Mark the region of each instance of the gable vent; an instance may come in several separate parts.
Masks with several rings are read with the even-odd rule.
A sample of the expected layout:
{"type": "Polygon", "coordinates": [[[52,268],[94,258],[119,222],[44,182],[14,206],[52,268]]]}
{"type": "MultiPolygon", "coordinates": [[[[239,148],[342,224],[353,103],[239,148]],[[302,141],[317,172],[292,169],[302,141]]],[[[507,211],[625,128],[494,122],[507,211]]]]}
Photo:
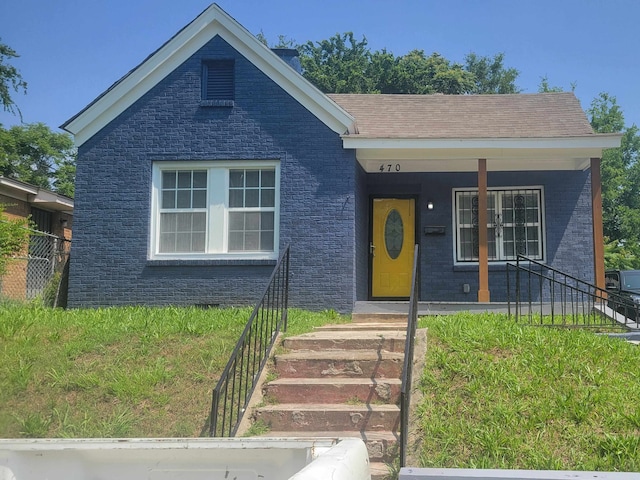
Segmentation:
{"type": "Polygon", "coordinates": [[[208,61],[203,64],[203,89],[202,96],[203,100],[234,100],[234,60],[216,60],[214,61],[208,61]]]}

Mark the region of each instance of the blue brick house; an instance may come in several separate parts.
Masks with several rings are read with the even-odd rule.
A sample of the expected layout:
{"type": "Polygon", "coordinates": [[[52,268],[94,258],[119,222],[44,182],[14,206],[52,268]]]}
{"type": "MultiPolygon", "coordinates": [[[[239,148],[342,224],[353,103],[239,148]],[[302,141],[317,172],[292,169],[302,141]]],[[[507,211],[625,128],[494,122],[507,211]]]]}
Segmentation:
{"type": "Polygon", "coordinates": [[[224,11],[214,4],[62,127],[74,135],[78,148],[73,244],[69,288],[70,306],[137,305],[249,305],[258,299],[284,246],[291,245],[290,305],[350,312],[357,300],[407,298],[414,244],[420,244],[421,301],[499,301],[505,299],[505,263],[520,252],[584,279],[604,283],[599,178],[602,149],[619,146],[619,135],[595,135],[573,93],[470,96],[424,95],[324,95],[301,76],[295,50],[269,50],[224,11]]]}

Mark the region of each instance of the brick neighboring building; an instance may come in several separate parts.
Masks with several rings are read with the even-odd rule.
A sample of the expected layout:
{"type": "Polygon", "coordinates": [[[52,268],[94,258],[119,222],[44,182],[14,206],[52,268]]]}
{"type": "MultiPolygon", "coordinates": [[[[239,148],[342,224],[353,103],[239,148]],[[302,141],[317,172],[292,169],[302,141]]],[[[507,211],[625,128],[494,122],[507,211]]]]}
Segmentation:
{"type": "Polygon", "coordinates": [[[291,244],[290,306],[350,312],[357,300],[407,298],[415,243],[420,244],[421,301],[500,301],[506,299],[505,264],[521,252],[582,279],[604,284],[599,179],[602,150],[619,146],[621,136],[595,134],[573,93],[472,96],[426,95],[325,95],[301,76],[295,50],[269,50],[215,3],[62,127],[74,135],[78,148],[74,248],[70,271],[69,306],[199,304],[252,305],[261,295],[280,252],[291,244]]]}
{"type": "MultiPolygon", "coordinates": [[[[68,254],[72,234],[74,202],[71,198],[57,194],[46,189],[8,178],[0,176],[0,203],[4,208],[5,215],[11,219],[28,217],[36,230],[58,237],[62,243],[55,246],[61,254],[68,254]]],[[[7,270],[4,275],[0,277],[0,297],[21,300],[30,298],[42,289],[46,280],[42,274],[43,268],[37,264],[39,259],[28,261],[27,257],[37,257],[33,252],[35,242],[32,238],[31,246],[26,248],[24,253],[19,259],[10,261],[7,266],[7,270]]],[[[44,262],[49,260],[39,260],[44,262]]]]}

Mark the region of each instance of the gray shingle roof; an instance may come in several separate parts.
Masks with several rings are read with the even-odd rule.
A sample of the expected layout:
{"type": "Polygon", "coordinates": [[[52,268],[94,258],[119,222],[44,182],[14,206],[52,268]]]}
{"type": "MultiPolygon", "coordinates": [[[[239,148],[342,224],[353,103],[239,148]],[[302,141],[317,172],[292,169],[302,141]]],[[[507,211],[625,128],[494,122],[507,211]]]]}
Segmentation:
{"type": "Polygon", "coordinates": [[[574,94],[569,92],[555,93],[492,95],[388,95],[366,94],[328,94],[330,98],[355,118],[358,137],[372,138],[549,138],[582,136],[594,134],[586,116],[574,94]]]}

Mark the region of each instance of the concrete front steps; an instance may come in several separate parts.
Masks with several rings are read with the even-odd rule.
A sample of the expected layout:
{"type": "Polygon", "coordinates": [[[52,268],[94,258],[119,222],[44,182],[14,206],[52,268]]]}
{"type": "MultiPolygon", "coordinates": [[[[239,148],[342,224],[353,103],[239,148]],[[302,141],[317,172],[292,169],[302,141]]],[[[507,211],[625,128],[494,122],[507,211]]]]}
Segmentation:
{"type": "Polygon", "coordinates": [[[402,322],[382,320],[378,321],[373,317],[362,322],[317,328],[314,332],[285,339],[282,346],[284,352],[275,355],[271,368],[278,378],[263,385],[264,405],[253,410],[253,418],[269,427],[268,437],[358,437],[363,439],[369,452],[373,479],[383,479],[390,473],[387,466],[397,459],[400,418],[399,403],[406,331],[406,316],[402,322]]]}

